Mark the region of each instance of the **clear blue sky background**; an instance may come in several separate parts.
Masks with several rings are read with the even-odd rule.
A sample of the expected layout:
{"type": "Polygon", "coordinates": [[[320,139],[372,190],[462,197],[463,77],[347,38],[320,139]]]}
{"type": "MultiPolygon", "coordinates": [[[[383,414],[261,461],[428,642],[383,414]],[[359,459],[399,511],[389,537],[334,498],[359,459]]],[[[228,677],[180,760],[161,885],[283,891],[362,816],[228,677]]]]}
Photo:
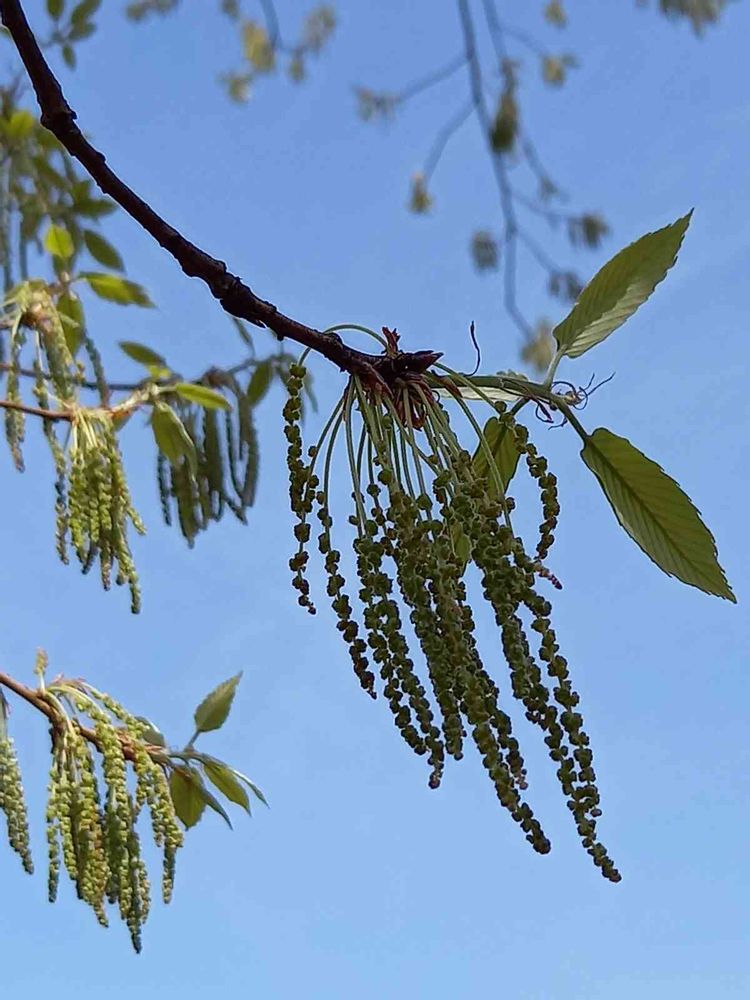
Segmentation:
{"type": "MultiPolygon", "coordinates": [[[[155,906],[140,958],[133,955],[120,925],[104,933],[66,887],[57,907],[46,904],[43,874],[28,881],[9,852],[1,851],[3,990],[15,996],[77,998],[105,989],[110,999],[249,995],[260,998],[506,997],[510,1000],[699,1000],[750,996],[748,661],[747,431],[750,99],[746,72],[750,9],[738,3],[703,41],[628,2],[571,1],[571,29],[551,42],[578,52],[583,63],[561,92],[542,91],[529,64],[527,107],[533,134],[555,177],[588,207],[605,209],[615,234],[602,250],[576,262],[587,275],[622,244],[697,207],[677,269],[627,328],[567,371],[577,380],[618,373],[590,403],[585,422],[624,433],[682,482],[713,528],[740,603],[736,608],[667,579],[622,535],[567,431],[533,430],[560,475],[563,515],[552,567],[565,581],[556,620],[582,696],[604,799],[602,833],[625,877],[617,887],[603,881],[580,848],[537,732],[520,729],[529,751],[532,801],[555,844],[550,857],[536,856],[498,805],[474,755],[450,769],[439,792],[428,791],[424,766],[399,740],[385,705],[362,696],[327,611],[311,619],[295,608],[285,569],[291,542],[277,391],[262,406],[263,460],[259,500],[247,529],[228,523],[208,532],[191,552],[160,520],[143,428],[128,427],[127,450],[136,498],[149,524],[149,539],[136,547],[146,606],[135,620],[122,593],[107,594],[54,559],[51,488],[41,452],[26,476],[3,471],[0,662],[5,670],[30,677],[35,646],[48,648],[53,670],[85,675],[152,718],[177,742],[188,737],[193,706],[211,685],[243,668],[245,675],[230,722],[204,746],[253,775],[272,803],[229,831],[212,815],[187,838],[172,907],[155,906]]],[[[465,249],[472,229],[498,224],[496,196],[476,125],[467,125],[437,171],[433,218],[405,214],[408,176],[419,167],[438,126],[462,104],[465,82],[460,76],[419,99],[391,127],[365,126],[353,115],[352,83],[397,88],[452,57],[460,45],[455,7],[426,0],[343,3],[336,39],[301,88],[271,80],[246,109],[230,106],[214,85],[215,74],[236,60],[234,36],[206,0],[163,22],[134,28],[108,3],[99,33],[81,49],[79,71],[62,74],[70,99],[114,166],[186,234],[225,259],[263,295],[316,326],[345,321],[397,325],[413,348],[441,347],[457,368],[474,363],[465,330],[474,318],[490,370],[516,365],[517,337],[501,310],[498,280],[474,274],[465,249]]],[[[139,376],[113,345],[125,338],[149,342],[185,373],[241,356],[232,329],[201,285],[188,280],[131,222],[117,216],[108,224],[134,277],[148,284],[160,308],[149,313],[90,304],[91,321],[114,374],[139,376]]],[[[32,806],[38,867],[43,870],[43,789],[47,739],[44,724],[20,706],[14,716],[32,806]]],[[[315,371],[321,400],[333,400],[342,378],[321,363],[315,371]]],[[[541,296],[538,275],[524,267],[520,293],[532,313],[541,296]]],[[[482,613],[479,632],[505,683],[491,621],[482,613]]],[[[291,31],[307,4],[284,2],[278,8],[291,31]]],[[[540,3],[517,15],[536,31],[540,3]]],[[[561,311],[542,297],[542,309],[555,319],[561,311]]],[[[40,24],[41,0],[27,6],[40,24]]]]}

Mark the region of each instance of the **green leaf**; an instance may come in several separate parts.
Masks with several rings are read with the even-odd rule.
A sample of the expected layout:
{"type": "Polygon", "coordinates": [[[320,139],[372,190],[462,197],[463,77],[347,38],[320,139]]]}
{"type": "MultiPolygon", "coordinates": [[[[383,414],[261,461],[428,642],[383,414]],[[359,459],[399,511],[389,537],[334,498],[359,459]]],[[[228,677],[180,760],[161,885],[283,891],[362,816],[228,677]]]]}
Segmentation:
{"type": "Polygon", "coordinates": [[[13,141],[23,140],[29,136],[33,130],[36,123],[34,116],[27,109],[18,109],[13,111],[8,120],[3,123],[4,130],[8,140],[13,141]]]}
{"type": "Polygon", "coordinates": [[[167,747],[165,736],[161,732],[147,717],[137,716],[136,720],[141,723],[146,727],[140,738],[144,741],[152,746],[167,747]]]}
{"type": "Polygon", "coordinates": [[[83,272],[79,277],[86,281],[92,290],[102,299],[123,305],[137,305],[143,307],[152,307],[153,304],[145,290],[139,285],[118,275],[92,272],[83,272]]]}
{"type": "Polygon", "coordinates": [[[120,341],[118,345],[127,356],[139,363],[145,366],[157,366],[161,368],[166,367],[166,361],[162,356],[148,347],[137,342],[125,341],[120,341]]]}
{"type": "Polygon", "coordinates": [[[173,409],[163,402],[158,402],[153,408],[151,419],[151,424],[156,442],[161,452],[165,455],[172,465],[177,466],[182,458],[186,459],[193,473],[197,467],[197,458],[195,446],[184,425],[173,409]]]}
{"type": "Polygon", "coordinates": [[[247,776],[235,769],[233,769],[234,775],[247,785],[259,801],[268,807],[268,804],[262,792],[255,783],[250,780],[247,776]]]}
{"type": "Polygon", "coordinates": [[[231,404],[221,393],[206,386],[190,383],[181,382],[168,387],[187,401],[195,403],[207,409],[216,409],[231,410],[231,404]]]}
{"type": "Polygon", "coordinates": [[[65,4],[65,0],[47,0],[47,9],[49,16],[56,20],[60,18],[63,12],[65,4]]]}
{"type": "Polygon", "coordinates": [[[239,805],[246,810],[249,815],[251,813],[248,793],[230,767],[222,762],[214,760],[204,760],[203,765],[206,776],[211,783],[228,799],[232,802],[239,805]]]}
{"type": "Polygon", "coordinates": [[[44,239],[44,244],[45,248],[49,253],[58,258],[65,259],[72,257],[75,251],[74,243],[70,234],[67,230],[52,223],[46,233],[44,239]]]}
{"type": "Polygon", "coordinates": [[[224,723],[228,717],[238,684],[242,676],[241,672],[218,685],[197,707],[194,714],[196,733],[203,733],[219,729],[224,723]]]}
{"type": "Polygon", "coordinates": [[[101,5],[101,0],[81,0],[72,11],[70,19],[72,24],[76,26],[85,23],[89,19],[91,15],[95,13],[101,5]]]}
{"type": "Polygon", "coordinates": [[[56,307],[63,325],[63,333],[70,352],[74,357],[82,341],[85,322],[83,307],[79,298],[72,291],[67,291],[57,298],[56,307]]]}
{"type": "Polygon", "coordinates": [[[103,266],[117,270],[123,270],[124,264],[121,256],[117,250],[102,236],[97,232],[90,230],[83,230],[83,237],[87,250],[96,261],[103,266]]]}
{"type": "Polygon", "coordinates": [[[735,598],[718,561],[715,539],[700,518],[699,513],[682,489],[655,463],[646,457],[627,440],[599,427],[590,435],[581,453],[582,459],[597,478],[621,525],[639,546],[665,573],[705,592],[735,602],[735,598]]]}
{"type": "Polygon", "coordinates": [[[264,361],[257,365],[249,382],[246,395],[249,403],[254,406],[258,404],[268,392],[273,374],[270,361],[264,361]]]}
{"type": "Polygon", "coordinates": [[[62,57],[66,65],[71,69],[75,69],[77,61],[77,59],[74,48],[69,44],[64,44],[61,49],[62,57]]]}
{"type": "MultiPolygon", "coordinates": [[[[516,471],[520,455],[512,432],[504,427],[496,417],[491,417],[483,429],[484,438],[492,454],[504,493],[516,471]]],[[[487,490],[493,497],[497,495],[497,483],[494,475],[490,473],[489,458],[480,441],[472,459],[472,471],[477,478],[485,481],[487,490]]]]}
{"type": "Polygon", "coordinates": [[[692,215],[692,211],[672,224],[652,233],[647,234],[618,253],[600,270],[583,290],[571,312],[553,331],[560,353],[573,358],[579,356],[603,340],[618,328],[646,301],[674,264],[692,215]]]}
{"type": "Polygon", "coordinates": [[[177,767],[172,770],[169,781],[170,792],[176,814],[187,829],[195,826],[202,816],[206,805],[206,800],[201,791],[202,783],[197,775],[190,769],[186,767],[177,767]]]}

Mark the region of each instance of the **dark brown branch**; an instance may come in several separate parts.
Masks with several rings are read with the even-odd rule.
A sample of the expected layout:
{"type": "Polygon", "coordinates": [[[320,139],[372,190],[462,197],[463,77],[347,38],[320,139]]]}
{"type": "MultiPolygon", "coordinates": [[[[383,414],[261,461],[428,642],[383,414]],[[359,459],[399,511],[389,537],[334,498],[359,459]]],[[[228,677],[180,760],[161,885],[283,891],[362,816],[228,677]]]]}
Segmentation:
{"type": "MultiPolygon", "coordinates": [[[[225,263],[211,256],[192,243],[162,218],[108,166],[104,155],[90,144],[76,124],[76,113],[67,103],[60,85],[49,67],[31,30],[19,0],[0,0],[0,15],[16,46],[34,88],[41,113],[41,122],[84,167],[103,192],[108,195],[164,248],[179,264],[186,275],[202,280],[227,313],[261,327],[267,327],[280,339],[286,338],[319,353],[345,371],[359,373],[368,378],[383,381],[380,371],[383,363],[381,355],[371,355],[349,347],[336,334],[325,334],[281,313],[275,305],[258,297],[240,278],[228,271],[225,263]]],[[[403,353],[396,367],[406,370],[419,363],[412,354],[403,353]]],[[[395,359],[389,359],[387,378],[391,377],[395,359]]]]}

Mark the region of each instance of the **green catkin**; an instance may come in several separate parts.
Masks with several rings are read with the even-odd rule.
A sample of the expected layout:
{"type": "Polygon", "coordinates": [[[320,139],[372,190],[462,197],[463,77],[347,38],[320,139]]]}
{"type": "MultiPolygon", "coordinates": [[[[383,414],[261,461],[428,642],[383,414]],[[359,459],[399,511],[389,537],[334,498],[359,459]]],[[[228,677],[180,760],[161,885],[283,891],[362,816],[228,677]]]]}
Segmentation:
{"type": "Polygon", "coordinates": [[[3,735],[0,739],[0,812],[5,813],[8,841],[11,848],[18,854],[24,870],[31,875],[34,869],[31,854],[27,811],[20,770],[13,740],[3,735]]]}
{"type": "MultiPolygon", "coordinates": [[[[305,373],[303,366],[292,366],[284,412],[290,499],[299,549],[289,563],[301,605],[311,607],[306,572],[312,496],[321,526],[318,542],[328,580],[327,589],[363,686],[374,695],[374,678],[366,664],[365,650],[376,664],[388,706],[404,741],[419,755],[429,754],[432,786],[438,786],[446,754],[461,759],[464,739],[470,734],[501,802],[539,853],[548,853],[551,844],[522,794],[527,788],[527,772],[508,712],[500,704],[500,690],[483,665],[475,637],[475,623],[463,577],[467,556],[477,566],[483,595],[493,611],[509,668],[512,694],[523,704],[527,719],[541,729],[584,847],[607,878],[617,881],[620,876],[595,834],[600,810],[591,753],[574,692],[549,619],[550,606],[535,590],[536,575],[555,580],[543,565],[553,543],[559,510],[556,481],[527,435],[501,403],[495,409],[541,491],[542,517],[534,559],[510,527],[514,500],[505,495],[501,476],[488,445],[491,488],[475,475],[471,457],[460,445],[441,406],[417,380],[415,389],[404,383],[397,401],[353,378],[307,462],[303,456],[300,397],[305,373]],[[340,569],[341,555],[332,542],[333,522],[328,504],[329,472],[337,431],[343,420],[353,487],[355,537],[353,541],[366,641],[362,643],[340,569]],[[412,662],[393,586],[408,610],[409,620],[424,655],[433,699],[439,711],[440,725],[412,662]],[[313,473],[315,456],[325,445],[326,471],[322,489],[313,473]],[[533,653],[524,623],[529,613],[539,652],[533,653]],[[355,451],[354,419],[362,431],[355,451]],[[365,453],[368,474],[362,486],[365,453]]],[[[483,441],[481,429],[464,404],[462,409],[483,441]]]]}
{"type": "MultiPolygon", "coordinates": [[[[102,583],[105,589],[109,589],[113,571],[116,567],[116,583],[130,585],[132,611],[137,614],[141,602],[139,582],[128,540],[128,532],[130,525],[139,534],[146,532],[143,523],[132,503],[111,414],[105,411],[91,411],[77,410],[74,415],[68,465],[67,511],[60,524],[69,534],[71,544],[85,573],[98,556],[102,583]]],[[[66,535],[58,539],[58,549],[63,553],[66,535]]]]}
{"type": "MultiPolygon", "coordinates": [[[[19,321],[11,329],[11,348],[9,358],[9,367],[6,380],[6,398],[10,403],[22,403],[20,390],[19,369],[21,365],[21,354],[25,339],[25,332],[19,321]]],[[[5,432],[6,438],[14,465],[19,472],[24,472],[24,463],[22,451],[22,446],[25,435],[25,417],[22,411],[7,409],[4,415],[5,432]]]]}

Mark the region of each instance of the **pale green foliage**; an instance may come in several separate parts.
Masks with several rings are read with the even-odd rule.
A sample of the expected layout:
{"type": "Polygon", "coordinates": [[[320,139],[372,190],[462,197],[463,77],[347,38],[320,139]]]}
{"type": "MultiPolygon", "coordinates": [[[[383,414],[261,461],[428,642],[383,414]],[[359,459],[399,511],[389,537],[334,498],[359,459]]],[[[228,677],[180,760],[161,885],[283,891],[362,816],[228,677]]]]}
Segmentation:
{"type": "Polygon", "coordinates": [[[620,252],[601,269],[584,289],[570,314],[552,331],[560,353],[572,358],[580,356],[615,331],[649,298],[657,284],[661,282],[674,263],[691,218],[691,213],[662,229],[646,235],[620,252]]]}
{"type": "MultiPolygon", "coordinates": [[[[61,868],[65,869],[81,901],[90,906],[101,926],[108,926],[111,911],[117,912],[128,928],[134,948],[141,951],[141,931],[152,905],[150,880],[141,852],[141,839],[146,833],[143,815],[148,813],[151,838],[162,852],[162,897],[166,904],[172,899],[176,856],[185,839],[179,824],[187,829],[199,821],[207,804],[230,822],[224,806],[203,784],[201,771],[224,798],[250,814],[249,791],[262,802],[266,801],[253,782],[224,762],[195,750],[195,736],[183,749],[171,748],[153,724],[127,710],[119,701],[82,680],[59,677],[45,684],[46,654],[39,652],[36,671],[40,687],[25,690],[25,698],[48,717],[52,741],[47,810],[48,886],[50,902],[57,898],[61,868]]],[[[0,687],[0,810],[6,814],[9,845],[19,854],[26,872],[33,873],[28,826],[19,766],[7,728],[6,703],[0,687]]],[[[232,701],[224,694],[229,683],[233,695],[239,677],[216,688],[196,711],[197,715],[207,702],[222,707],[213,713],[211,728],[218,729],[226,721],[232,701]]]]}
{"type": "Polygon", "coordinates": [[[598,428],[588,437],[581,453],[584,462],[597,477],[621,525],[640,547],[664,572],[704,591],[731,600],[736,600],[718,563],[715,540],[701,520],[698,512],[685,493],[656,463],[647,458],[628,441],[603,428],[598,428]]]}

